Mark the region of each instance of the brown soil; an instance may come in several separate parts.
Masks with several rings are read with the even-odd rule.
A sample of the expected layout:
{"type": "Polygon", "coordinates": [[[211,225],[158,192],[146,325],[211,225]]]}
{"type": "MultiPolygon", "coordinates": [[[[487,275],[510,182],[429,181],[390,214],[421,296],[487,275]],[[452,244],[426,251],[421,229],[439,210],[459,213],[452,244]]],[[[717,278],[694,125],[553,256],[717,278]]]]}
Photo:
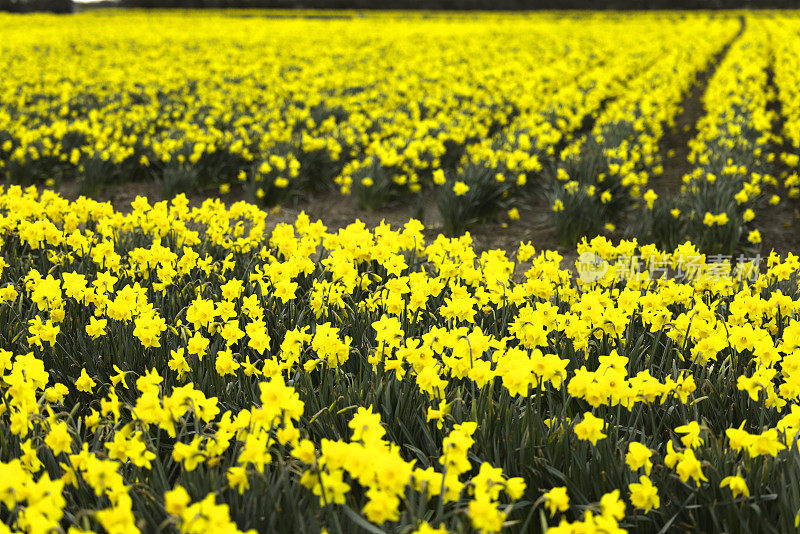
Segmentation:
{"type": "Polygon", "coordinates": [[[773,250],[784,256],[789,252],[796,255],[800,254],[800,203],[795,199],[788,199],[787,195],[782,195],[781,203],[777,206],[769,206],[763,209],[757,214],[762,241],[762,256],[767,256],[773,250]]]}

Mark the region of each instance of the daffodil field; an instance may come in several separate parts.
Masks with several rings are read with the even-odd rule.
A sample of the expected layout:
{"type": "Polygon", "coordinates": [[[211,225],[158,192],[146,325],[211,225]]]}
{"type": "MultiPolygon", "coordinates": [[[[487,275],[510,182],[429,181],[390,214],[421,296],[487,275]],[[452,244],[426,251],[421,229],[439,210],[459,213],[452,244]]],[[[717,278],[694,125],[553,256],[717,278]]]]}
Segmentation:
{"type": "Polygon", "coordinates": [[[395,533],[472,532],[794,532],[800,523],[800,259],[790,250],[761,250],[761,223],[800,197],[800,12],[526,13],[522,14],[217,11],[195,12],[95,11],[69,17],[0,15],[0,226],[0,532],[178,532],[395,533]],[[444,232],[432,236],[419,220],[369,227],[359,220],[335,229],[302,213],[287,223],[270,209],[331,189],[371,212],[400,202],[438,211],[444,232]],[[561,242],[577,253],[577,261],[526,240],[509,249],[480,249],[466,230],[491,220],[512,223],[536,194],[546,199],[545,211],[561,242]],[[150,182],[155,193],[124,206],[92,199],[102,187],[150,182]],[[669,148],[691,93],[699,88],[702,104],[679,157],[669,148]],[[67,184],[79,184],[74,199],[57,192],[67,184]],[[678,158],[684,173],[670,177],[678,158]]]}
{"type": "Polygon", "coordinates": [[[379,210],[392,201],[420,205],[432,197],[446,233],[457,236],[477,223],[500,218],[513,221],[533,193],[547,198],[561,242],[568,245],[620,226],[624,234],[671,250],[689,236],[705,253],[726,254],[760,245],[759,212],[800,195],[796,73],[799,18],[796,13],[599,13],[496,15],[387,13],[287,18],[270,12],[157,13],[100,11],[69,18],[0,15],[4,38],[0,45],[0,170],[12,183],[56,186],[69,181],[90,195],[109,183],[146,181],[167,200],[177,193],[199,190],[240,191],[254,203],[268,206],[284,204],[312,192],[333,189],[354,197],[363,210],[379,210]],[[682,102],[700,74],[715,70],[703,95],[704,112],[697,120],[680,192],[665,194],[663,138],[682,110],[682,102]]]}

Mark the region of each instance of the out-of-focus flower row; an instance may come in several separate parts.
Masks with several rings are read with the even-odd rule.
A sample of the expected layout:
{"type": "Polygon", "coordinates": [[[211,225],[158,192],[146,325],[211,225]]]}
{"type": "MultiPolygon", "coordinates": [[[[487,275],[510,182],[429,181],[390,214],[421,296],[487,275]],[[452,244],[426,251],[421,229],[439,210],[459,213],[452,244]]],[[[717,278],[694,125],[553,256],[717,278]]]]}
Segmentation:
{"type": "Polygon", "coordinates": [[[356,196],[361,207],[375,211],[395,199],[422,207],[433,197],[447,232],[455,236],[476,223],[501,217],[514,221],[534,195],[545,196],[560,237],[566,244],[618,228],[670,250],[688,234],[705,253],[728,253],[760,243],[757,213],[769,203],[798,195],[798,149],[780,147],[797,145],[796,88],[798,22],[795,14],[634,13],[429,15],[401,13],[335,18],[282,18],[273,13],[206,12],[196,13],[98,12],[58,20],[47,16],[0,16],[4,34],[0,48],[0,171],[14,183],[55,185],[77,179],[88,194],[109,183],[155,179],[167,199],[181,191],[246,189],[252,201],[271,206],[319,190],[334,189],[356,196]],[[695,171],[686,176],[684,194],[666,195],[664,142],[697,78],[714,68],[690,156],[695,171]]]}

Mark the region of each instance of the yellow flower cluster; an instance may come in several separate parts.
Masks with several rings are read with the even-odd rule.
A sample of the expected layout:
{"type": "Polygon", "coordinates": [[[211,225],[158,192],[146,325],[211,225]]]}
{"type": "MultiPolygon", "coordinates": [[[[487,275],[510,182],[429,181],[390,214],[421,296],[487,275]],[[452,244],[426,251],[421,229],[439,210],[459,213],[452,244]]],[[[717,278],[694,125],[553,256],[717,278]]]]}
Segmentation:
{"type": "Polygon", "coordinates": [[[13,183],[54,185],[76,179],[88,194],[111,182],[156,179],[168,199],[178,192],[206,188],[226,194],[242,189],[260,204],[278,204],[307,192],[334,188],[357,197],[362,207],[375,210],[395,199],[420,199],[422,190],[435,196],[447,232],[456,236],[473,224],[505,215],[516,221],[523,188],[547,190],[562,240],[575,244],[584,236],[615,228],[663,171],[661,145],[698,75],[718,66],[704,97],[706,115],[699,122],[690,157],[696,169],[686,177],[686,198],[673,207],[669,197],[642,199],[650,212],[663,205],[682,226],[671,234],[690,237],[706,252],[728,251],[744,237],[757,246],[761,234],[741,216],[763,203],[765,192],[781,176],[789,197],[800,195],[796,81],[796,19],[787,14],[633,13],[430,14],[398,13],[281,16],[263,11],[256,17],[232,10],[151,14],[125,11],[84,13],[66,20],[0,15],[4,33],[0,57],[0,173],[13,183]],[[776,170],[772,129],[778,116],[771,108],[775,96],[780,101],[787,144],[779,159],[789,168],[776,170]],[[704,213],[728,212],[730,225],[703,226],[704,213]],[[719,66],[714,63],[727,45],[732,45],[719,66]],[[768,70],[774,72],[775,92],[768,82],[768,70]]]}
{"type": "MultiPolygon", "coordinates": [[[[333,19],[246,17],[214,12],[151,15],[107,12],[82,14],[65,21],[42,16],[1,18],[6,36],[0,46],[0,67],[5,74],[0,84],[0,151],[6,174],[19,181],[49,181],[76,176],[90,182],[156,176],[171,188],[202,184],[247,184],[255,197],[278,203],[290,193],[335,182],[346,194],[354,187],[374,189],[383,184],[404,193],[419,191],[435,170],[521,113],[532,116],[537,125],[543,122],[539,112],[567,105],[589,85],[608,85],[642,63],[626,63],[640,37],[613,42],[629,21],[605,15],[589,15],[580,22],[550,15],[459,17],[423,17],[405,14],[333,19]],[[580,76],[580,81],[565,89],[562,80],[580,76]],[[612,68],[603,62],[625,52],[612,68]]],[[[679,17],[644,16],[644,27],[666,37],[679,17]]],[[[537,170],[539,162],[529,153],[516,150],[510,168],[537,170]]],[[[613,93],[607,88],[591,94],[593,105],[613,93]]],[[[584,109],[569,110],[568,121],[579,125],[584,109]]],[[[648,58],[660,47],[649,45],[648,58]]],[[[557,122],[550,135],[560,136],[557,122]]]]}
{"type": "Polygon", "coordinates": [[[468,236],[425,242],[418,221],[395,230],[384,224],[371,231],[358,222],[334,233],[305,216],[269,230],[267,213],[243,202],[227,208],[215,200],[190,209],[184,196],[152,205],[139,197],[125,214],[83,197],[71,203],[52,192],[12,187],[0,194],[0,344],[2,450],[0,500],[9,528],[31,532],[150,531],[166,525],[182,532],[399,528],[419,532],[540,528],[559,513],[554,529],[564,532],[618,532],[629,528],[662,529],[677,521],[685,529],[703,530],[769,523],[790,531],[800,504],[795,473],[800,416],[800,260],[771,256],[763,267],[711,263],[688,242],[670,255],[631,240],[615,245],[600,237],[580,245],[577,252],[595,256],[606,268],[591,282],[575,276],[558,254],[521,243],[513,258],[498,249],[477,254],[468,236]]]}

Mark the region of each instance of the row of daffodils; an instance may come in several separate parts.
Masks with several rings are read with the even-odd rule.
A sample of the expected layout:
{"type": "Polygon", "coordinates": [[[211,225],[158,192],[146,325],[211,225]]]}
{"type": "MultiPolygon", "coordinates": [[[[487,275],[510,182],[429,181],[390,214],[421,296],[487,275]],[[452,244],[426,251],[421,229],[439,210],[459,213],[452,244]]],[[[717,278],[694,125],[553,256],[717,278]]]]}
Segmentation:
{"type": "Polygon", "coordinates": [[[684,176],[681,194],[660,203],[660,209],[654,216],[654,233],[674,240],[689,235],[702,250],[717,254],[732,254],[742,243],[756,245],[762,242],[755,215],[769,203],[776,204],[781,197],[767,192],[776,190],[774,142],[781,138],[773,133],[774,112],[768,108],[773,96],[769,89],[768,71],[772,49],[767,24],[754,17],[741,36],[734,43],[709,82],[703,101],[707,112],[697,124],[697,135],[688,143],[691,149],[689,160],[694,166],[692,172],[684,176]]]}
{"type": "Polygon", "coordinates": [[[562,265],[560,255],[522,243],[512,257],[498,250],[476,253],[468,236],[424,242],[421,223],[369,229],[357,222],[334,233],[301,214],[293,224],[272,225],[267,215],[251,204],[210,201],[190,208],[184,196],[152,205],[138,197],[127,214],[83,197],[72,203],[49,191],[11,187],[0,193],[0,435],[0,530],[35,532],[374,532],[522,532],[793,531],[800,504],[800,408],[800,313],[797,257],[713,264],[688,242],[671,254],[628,240],[615,246],[601,237],[580,244],[578,265],[562,265]]]}
{"type": "Polygon", "coordinates": [[[574,245],[584,236],[620,229],[619,235],[636,235],[672,249],[687,232],[705,253],[726,253],[759,243],[758,220],[747,219],[773,197],[797,197],[796,48],[799,27],[795,13],[540,13],[512,14],[318,13],[314,15],[224,11],[165,13],[99,11],[62,19],[41,15],[0,17],[4,37],[0,46],[0,171],[11,183],[49,185],[78,182],[83,193],[93,194],[109,184],[149,181],[166,199],[184,191],[238,192],[260,205],[282,204],[315,192],[339,190],[364,209],[379,210],[391,202],[437,210],[447,235],[458,235],[479,222],[517,219],[533,197],[546,197],[561,240],[574,245]],[[718,67],[709,85],[691,154],[695,171],[687,179],[688,194],[668,196],[658,184],[663,170],[664,142],[698,78],[718,67]],[[732,201],[746,181],[748,189],[732,201]],[[782,104],[782,122],[774,107],[782,104]]]}

